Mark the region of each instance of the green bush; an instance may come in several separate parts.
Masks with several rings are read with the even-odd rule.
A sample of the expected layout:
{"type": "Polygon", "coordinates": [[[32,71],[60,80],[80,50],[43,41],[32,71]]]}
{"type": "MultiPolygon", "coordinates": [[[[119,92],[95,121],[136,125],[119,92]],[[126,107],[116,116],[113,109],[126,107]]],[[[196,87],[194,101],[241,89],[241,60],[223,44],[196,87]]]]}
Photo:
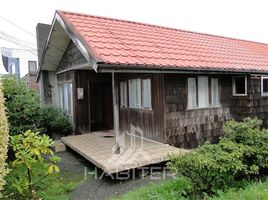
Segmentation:
{"type": "Polygon", "coordinates": [[[247,154],[244,158],[244,162],[246,163],[249,168],[256,168],[261,174],[267,172],[268,166],[268,129],[261,129],[262,121],[256,118],[250,119],[252,118],[246,118],[241,122],[237,122],[233,120],[227,122],[224,126],[224,138],[227,140],[232,141],[238,144],[242,144],[246,146],[249,150],[247,154]]]}
{"type": "Polygon", "coordinates": [[[217,194],[217,190],[224,190],[238,181],[245,179],[251,179],[259,176],[268,170],[268,131],[260,128],[262,123],[261,120],[247,118],[242,122],[238,122],[231,120],[224,125],[224,135],[218,144],[206,144],[195,150],[185,155],[179,156],[170,156],[171,161],[167,164],[173,171],[180,175],[189,179],[191,183],[191,185],[188,192],[192,194],[202,194],[206,193],[209,195],[217,194]]]}
{"type": "Polygon", "coordinates": [[[72,131],[72,127],[70,123],[69,119],[64,113],[64,112],[57,108],[51,107],[43,107],[45,108],[41,108],[40,125],[44,129],[44,133],[50,136],[54,136],[54,134],[57,134],[61,136],[70,134],[72,131]]]}
{"type": "Polygon", "coordinates": [[[6,161],[7,157],[8,139],[8,122],[6,116],[4,103],[4,99],[1,88],[0,86],[0,198],[2,197],[1,192],[3,190],[3,186],[6,184],[5,179],[4,179],[8,172],[6,161]]]}
{"type": "Polygon", "coordinates": [[[193,194],[201,194],[206,193],[210,195],[215,194],[217,190],[225,188],[233,183],[237,175],[238,174],[247,172],[248,173],[255,173],[254,171],[248,172],[247,167],[243,162],[243,158],[248,150],[244,145],[239,144],[229,141],[225,140],[221,140],[218,144],[206,144],[196,150],[184,155],[180,156],[171,156],[171,160],[168,164],[169,168],[178,174],[189,179],[192,185],[189,188],[189,192],[193,194]]]}
{"type": "Polygon", "coordinates": [[[22,133],[29,129],[36,130],[39,125],[40,110],[39,101],[38,95],[33,91],[28,88],[25,82],[19,81],[13,76],[5,76],[1,78],[2,84],[3,93],[5,98],[5,102],[6,110],[10,125],[10,135],[14,135],[22,133]]]}

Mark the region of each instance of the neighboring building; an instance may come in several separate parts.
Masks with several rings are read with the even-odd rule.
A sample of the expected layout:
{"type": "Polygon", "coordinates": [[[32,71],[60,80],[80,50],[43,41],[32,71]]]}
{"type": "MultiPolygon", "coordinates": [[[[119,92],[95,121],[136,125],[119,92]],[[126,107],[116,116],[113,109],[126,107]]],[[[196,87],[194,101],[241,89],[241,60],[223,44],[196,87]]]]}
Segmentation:
{"type": "MultiPolygon", "coordinates": [[[[62,11],[56,12],[44,50],[40,59],[38,76],[46,103],[58,105],[72,118],[76,134],[108,129],[114,129],[118,138],[123,131],[130,131],[131,124],[144,130],[144,136],[150,139],[180,147],[189,148],[195,147],[207,140],[216,142],[222,133],[222,127],[224,122],[230,119],[240,120],[248,116],[256,116],[264,121],[264,126],[268,126],[268,45],[260,43],[192,32],[146,24],[62,11]]],[[[38,46],[38,52],[43,51],[43,47],[38,46]]]]}
{"type": "Polygon", "coordinates": [[[12,56],[12,49],[2,47],[1,50],[3,64],[5,68],[8,73],[8,74],[15,75],[17,78],[18,80],[20,77],[20,59],[12,56]]]}
{"type": "Polygon", "coordinates": [[[23,78],[26,82],[29,87],[30,88],[35,91],[39,94],[39,83],[36,82],[37,70],[37,62],[35,61],[28,61],[28,72],[23,78]]]}

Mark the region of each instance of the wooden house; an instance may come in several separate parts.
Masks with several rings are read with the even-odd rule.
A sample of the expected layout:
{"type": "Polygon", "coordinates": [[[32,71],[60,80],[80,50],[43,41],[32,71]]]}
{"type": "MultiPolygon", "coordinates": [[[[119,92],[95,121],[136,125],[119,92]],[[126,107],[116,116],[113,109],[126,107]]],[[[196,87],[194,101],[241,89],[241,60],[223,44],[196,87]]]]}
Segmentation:
{"type": "Polygon", "coordinates": [[[153,25],[63,11],[56,11],[53,21],[46,38],[37,38],[37,40],[45,40],[44,49],[40,45],[38,52],[43,52],[39,59],[39,66],[38,79],[41,85],[41,93],[44,104],[54,104],[65,110],[73,124],[75,134],[82,134],[100,130],[114,130],[117,137],[125,131],[130,131],[131,125],[141,128],[146,138],[163,143],[168,143],[175,146],[185,148],[194,148],[206,141],[216,142],[221,134],[224,122],[231,119],[240,120],[248,116],[256,116],[264,121],[264,126],[268,125],[268,63],[268,45],[260,43],[169,28],[153,25]]]}

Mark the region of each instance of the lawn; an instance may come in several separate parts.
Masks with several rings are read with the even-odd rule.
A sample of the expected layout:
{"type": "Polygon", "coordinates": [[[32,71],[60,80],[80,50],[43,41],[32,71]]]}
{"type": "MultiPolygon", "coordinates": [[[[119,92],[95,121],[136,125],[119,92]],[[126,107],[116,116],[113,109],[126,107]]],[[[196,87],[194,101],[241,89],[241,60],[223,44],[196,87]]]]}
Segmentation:
{"type": "MultiPolygon", "coordinates": [[[[121,200],[164,200],[168,199],[169,200],[185,200],[186,198],[181,195],[187,187],[187,181],[183,179],[179,179],[177,180],[172,180],[166,181],[158,185],[151,185],[128,193],[119,198],[121,200]]],[[[219,193],[219,196],[215,197],[207,198],[209,200],[231,200],[229,199],[236,200],[268,200],[268,178],[265,182],[259,183],[252,183],[247,185],[242,189],[231,189],[224,193],[219,193]]]]}
{"type": "MultiPolygon", "coordinates": [[[[64,172],[60,172],[48,176],[39,183],[37,189],[37,196],[45,200],[65,200],[70,199],[69,196],[70,192],[72,192],[75,187],[82,181],[83,177],[73,173],[64,172]]],[[[22,166],[18,168],[14,169],[12,169],[12,172],[8,174],[6,178],[7,182],[6,189],[5,187],[4,194],[5,198],[4,199],[14,200],[21,199],[25,199],[19,195],[19,194],[15,192],[15,190],[12,185],[12,183],[15,177],[19,174],[25,173],[25,171],[22,166]]],[[[40,173],[44,168],[44,166],[40,164],[35,164],[34,168],[36,172],[36,176],[35,180],[38,179],[38,174],[42,174],[40,173]]]]}

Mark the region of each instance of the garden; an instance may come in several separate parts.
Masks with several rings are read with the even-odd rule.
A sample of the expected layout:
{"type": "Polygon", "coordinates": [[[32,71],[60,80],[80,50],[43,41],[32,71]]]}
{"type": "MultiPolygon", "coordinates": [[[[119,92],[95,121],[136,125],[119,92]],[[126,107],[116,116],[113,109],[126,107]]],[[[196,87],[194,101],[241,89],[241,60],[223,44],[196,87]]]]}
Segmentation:
{"type": "Polygon", "coordinates": [[[69,199],[69,194],[81,180],[83,178],[76,175],[61,171],[57,164],[60,160],[53,151],[54,142],[52,138],[57,135],[61,136],[71,132],[72,128],[68,118],[61,110],[51,107],[40,107],[39,97],[34,91],[30,90],[23,81],[18,81],[12,76],[1,77],[0,98],[0,140],[1,144],[0,157],[0,197],[4,199],[69,199]]]}

